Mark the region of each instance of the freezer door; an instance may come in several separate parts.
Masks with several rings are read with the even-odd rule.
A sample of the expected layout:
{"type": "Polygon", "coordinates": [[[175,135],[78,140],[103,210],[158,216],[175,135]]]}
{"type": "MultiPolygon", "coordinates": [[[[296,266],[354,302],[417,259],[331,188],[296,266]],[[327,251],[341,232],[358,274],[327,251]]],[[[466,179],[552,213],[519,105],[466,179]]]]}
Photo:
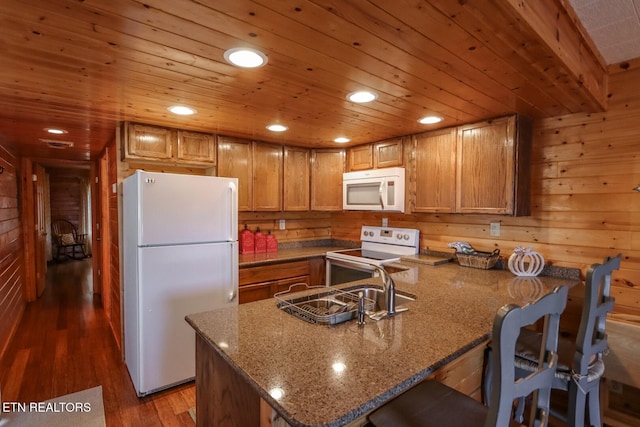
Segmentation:
{"type": "Polygon", "coordinates": [[[139,395],[189,380],[195,376],[195,332],[184,320],[186,315],[238,304],[237,292],[238,282],[237,243],[225,243],[139,248],[140,267],[139,290],[139,310],[140,370],[139,395]]]}
{"type": "Polygon", "coordinates": [[[179,174],[171,174],[137,171],[139,196],[138,200],[139,230],[139,245],[144,246],[230,241],[237,241],[237,179],[179,174]]]}

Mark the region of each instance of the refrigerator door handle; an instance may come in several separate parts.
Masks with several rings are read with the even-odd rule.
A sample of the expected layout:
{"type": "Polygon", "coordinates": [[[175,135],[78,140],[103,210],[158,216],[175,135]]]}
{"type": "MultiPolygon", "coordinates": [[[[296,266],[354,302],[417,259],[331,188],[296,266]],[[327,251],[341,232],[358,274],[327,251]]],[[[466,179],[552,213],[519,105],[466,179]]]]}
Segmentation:
{"type": "Polygon", "coordinates": [[[237,240],[238,236],[238,227],[237,218],[238,206],[237,187],[234,182],[230,182],[229,185],[231,203],[230,204],[231,213],[230,219],[231,217],[231,233],[230,240],[232,241],[237,240]]]}
{"type": "Polygon", "coordinates": [[[231,245],[232,247],[232,265],[233,270],[231,274],[232,276],[232,289],[229,294],[228,301],[230,302],[234,302],[238,296],[239,280],[239,270],[238,265],[239,259],[239,254],[238,250],[237,243],[235,243],[231,245]]]}

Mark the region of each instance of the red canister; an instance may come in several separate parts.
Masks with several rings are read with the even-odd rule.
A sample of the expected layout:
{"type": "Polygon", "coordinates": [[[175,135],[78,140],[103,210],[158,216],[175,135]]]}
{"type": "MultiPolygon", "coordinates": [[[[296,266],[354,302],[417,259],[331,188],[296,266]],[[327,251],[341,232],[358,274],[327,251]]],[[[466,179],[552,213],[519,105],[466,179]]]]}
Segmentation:
{"type": "Polygon", "coordinates": [[[255,248],[254,252],[257,253],[262,253],[266,252],[266,235],[260,231],[260,228],[258,227],[256,232],[254,236],[255,242],[255,248]]]}
{"type": "Polygon", "coordinates": [[[239,248],[240,254],[253,254],[255,250],[255,240],[254,233],[248,229],[247,225],[245,223],[245,227],[240,233],[239,240],[239,248]]]}
{"type": "Polygon", "coordinates": [[[269,252],[276,252],[278,249],[278,244],[277,239],[275,235],[271,234],[271,231],[268,231],[268,233],[266,236],[266,251],[269,252]]]}

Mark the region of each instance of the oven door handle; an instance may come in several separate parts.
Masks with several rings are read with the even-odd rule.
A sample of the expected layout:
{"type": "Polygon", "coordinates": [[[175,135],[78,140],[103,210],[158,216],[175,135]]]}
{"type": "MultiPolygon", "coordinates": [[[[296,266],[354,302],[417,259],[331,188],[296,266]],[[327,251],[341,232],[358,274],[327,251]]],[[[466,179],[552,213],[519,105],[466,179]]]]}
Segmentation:
{"type": "Polygon", "coordinates": [[[383,191],[384,181],[383,179],[380,183],[379,192],[379,196],[380,204],[383,211],[385,209],[383,197],[383,191]]]}

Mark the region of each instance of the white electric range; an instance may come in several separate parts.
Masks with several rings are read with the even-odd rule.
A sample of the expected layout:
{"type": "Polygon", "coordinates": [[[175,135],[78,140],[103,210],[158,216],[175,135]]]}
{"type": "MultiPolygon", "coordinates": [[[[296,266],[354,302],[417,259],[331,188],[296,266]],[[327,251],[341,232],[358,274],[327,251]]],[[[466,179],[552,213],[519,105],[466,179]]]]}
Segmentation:
{"type": "Polygon", "coordinates": [[[366,226],[362,226],[361,233],[361,247],[357,249],[349,249],[326,252],[326,282],[327,286],[373,277],[377,274],[376,269],[370,265],[381,265],[399,261],[402,256],[409,255],[416,255],[419,251],[419,230],[415,229],[366,226]]]}

